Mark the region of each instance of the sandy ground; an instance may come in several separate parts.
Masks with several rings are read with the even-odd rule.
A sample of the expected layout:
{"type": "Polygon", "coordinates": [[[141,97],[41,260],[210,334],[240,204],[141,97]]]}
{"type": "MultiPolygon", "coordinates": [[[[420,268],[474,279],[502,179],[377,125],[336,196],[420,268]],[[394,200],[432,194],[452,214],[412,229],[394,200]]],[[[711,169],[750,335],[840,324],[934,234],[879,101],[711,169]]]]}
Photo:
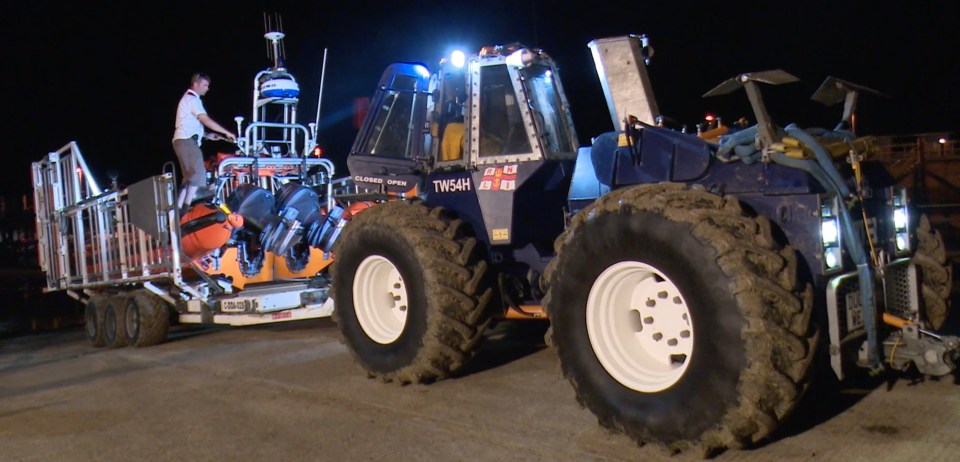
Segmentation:
{"type": "MultiPolygon", "coordinates": [[[[670,456],[655,446],[640,447],[621,436],[602,431],[591,414],[577,405],[571,388],[561,375],[553,352],[510,329],[497,329],[469,370],[460,377],[429,385],[398,386],[368,379],[339,342],[336,328],[328,319],[248,328],[177,330],[166,344],[148,348],[101,349],[88,346],[80,329],[4,340],[0,346],[0,461],[174,460],[371,461],[399,460],[542,461],[699,460],[697,452],[670,456]]],[[[751,450],[722,452],[715,460],[771,461],[778,460],[849,461],[860,460],[959,460],[960,448],[960,388],[952,377],[941,381],[868,383],[846,388],[840,393],[811,396],[790,422],[768,442],[751,450]]]]}

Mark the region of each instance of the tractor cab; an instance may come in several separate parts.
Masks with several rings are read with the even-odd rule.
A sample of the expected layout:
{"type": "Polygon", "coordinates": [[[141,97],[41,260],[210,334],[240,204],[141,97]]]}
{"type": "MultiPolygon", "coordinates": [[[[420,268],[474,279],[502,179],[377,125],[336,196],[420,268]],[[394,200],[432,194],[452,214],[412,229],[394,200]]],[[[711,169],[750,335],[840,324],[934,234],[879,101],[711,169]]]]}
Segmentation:
{"type": "Polygon", "coordinates": [[[382,76],[361,130],[351,151],[348,164],[353,180],[362,186],[377,188],[381,193],[417,195],[430,204],[452,209],[475,228],[480,238],[490,245],[523,245],[541,238],[546,242],[563,228],[562,216],[541,217],[547,210],[562,211],[570,175],[562,169],[571,169],[579,147],[568,105],[553,61],[543,51],[516,46],[485,47],[477,55],[467,58],[458,52],[441,61],[437,71],[431,74],[423,64],[399,63],[389,66],[382,76]],[[545,196],[556,200],[556,207],[544,206],[545,196]],[[522,230],[519,224],[531,224],[522,230]]]}
{"type": "Polygon", "coordinates": [[[439,168],[472,167],[496,163],[572,159],[576,152],[576,137],[566,101],[553,62],[543,52],[517,47],[485,47],[476,57],[465,63],[453,57],[441,62],[439,72],[433,76],[434,104],[430,111],[432,135],[437,139],[430,147],[431,157],[439,168]]]}

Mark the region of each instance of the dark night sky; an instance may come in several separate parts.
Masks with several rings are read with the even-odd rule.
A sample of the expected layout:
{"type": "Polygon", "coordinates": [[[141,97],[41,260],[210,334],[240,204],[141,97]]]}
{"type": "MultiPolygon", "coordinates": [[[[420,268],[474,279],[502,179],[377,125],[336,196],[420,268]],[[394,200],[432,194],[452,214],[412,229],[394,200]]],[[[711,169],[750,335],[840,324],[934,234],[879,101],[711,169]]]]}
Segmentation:
{"type": "MultiPolygon", "coordinates": [[[[543,48],[558,61],[582,145],[609,127],[603,96],[586,43],[591,39],[633,33],[649,34],[657,53],[649,70],[662,113],[692,126],[706,112],[715,112],[730,120],[750,112],[742,93],[708,100],[699,97],[719,82],[742,72],[781,68],[801,77],[802,82],[766,90],[770,113],[779,124],[796,122],[803,126],[833,126],[841,109],[822,107],[808,99],[826,76],[831,75],[884,91],[891,99],[860,99],[860,134],[901,134],[957,130],[960,111],[957,82],[960,78],[958,4],[935,1],[899,2],[832,1],[735,3],[646,2],[560,1],[525,0],[469,2],[355,2],[264,2],[242,9],[243,2],[123,2],[65,6],[43,1],[15,2],[0,13],[0,38],[3,44],[3,128],[6,162],[0,195],[28,192],[29,163],[75,139],[102,182],[108,168],[119,169],[122,182],[129,183],[159,172],[163,163],[174,159],[170,141],[176,104],[195,70],[212,75],[212,88],[204,100],[210,116],[232,129],[234,115],[250,116],[253,75],[267,66],[262,12],[277,12],[283,16],[288,68],[301,83],[300,123],[314,120],[323,47],[330,49],[320,137],[329,157],[343,159],[356,133],[350,122],[353,98],[370,95],[384,67],[394,61],[420,61],[431,67],[454,46],[474,53],[482,45],[518,42],[543,48]]],[[[229,144],[207,143],[205,151],[230,150],[229,144]]]]}

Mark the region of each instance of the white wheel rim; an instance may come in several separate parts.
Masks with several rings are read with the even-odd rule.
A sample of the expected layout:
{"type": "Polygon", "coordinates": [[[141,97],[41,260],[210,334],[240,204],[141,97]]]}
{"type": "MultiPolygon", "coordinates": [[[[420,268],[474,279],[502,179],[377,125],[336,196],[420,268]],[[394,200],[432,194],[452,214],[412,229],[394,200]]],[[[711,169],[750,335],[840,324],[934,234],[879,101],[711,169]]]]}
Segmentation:
{"type": "Polygon", "coordinates": [[[686,370],[692,356],[694,340],[693,325],[688,305],[676,285],[654,266],[634,261],[626,261],[614,264],[601,273],[594,283],[589,294],[586,307],[587,332],[593,350],[604,369],[621,384],[636,391],[649,393],[663,391],[677,383],[686,370]]]}
{"type": "Polygon", "coordinates": [[[353,298],[357,319],[364,332],[374,341],[381,344],[389,344],[398,339],[406,325],[408,302],[408,297],[404,282],[396,266],[387,259],[378,255],[371,255],[362,261],[356,272],[353,288],[353,298]]]}

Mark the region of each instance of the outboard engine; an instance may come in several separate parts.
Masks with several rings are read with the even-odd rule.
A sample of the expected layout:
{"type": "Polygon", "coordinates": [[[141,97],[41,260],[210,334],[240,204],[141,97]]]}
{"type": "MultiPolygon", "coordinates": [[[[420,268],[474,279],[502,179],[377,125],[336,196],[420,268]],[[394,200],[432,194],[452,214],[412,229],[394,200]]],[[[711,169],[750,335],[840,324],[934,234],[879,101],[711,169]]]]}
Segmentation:
{"type": "Polygon", "coordinates": [[[271,221],[263,230],[261,241],[265,249],[277,255],[284,255],[291,246],[300,242],[305,234],[305,231],[322,217],[319,205],[319,195],[310,188],[294,183],[286,183],[282,188],[278,198],[277,208],[280,220],[271,221]]]}
{"type": "Polygon", "coordinates": [[[237,244],[239,263],[242,274],[249,277],[259,274],[263,266],[265,248],[261,243],[261,234],[265,228],[274,226],[279,219],[276,215],[275,208],[276,201],[272,193],[264,189],[251,184],[242,184],[227,198],[227,207],[244,218],[244,226],[235,236],[237,244]]]}
{"type": "Polygon", "coordinates": [[[313,247],[329,253],[348,220],[354,215],[372,204],[363,202],[353,204],[347,209],[335,204],[330,210],[322,209],[319,194],[311,188],[295,183],[286,183],[275,198],[269,191],[251,184],[244,184],[237,187],[227,200],[228,208],[242,217],[245,225],[235,236],[244,275],[250,276],[258,274],[264,262],[264,253],[268,251],[279,257],[285,258],[288,269],[298,271],[306,267],[313,247]]]}
{"type": "Polygon", "coordinates": [[[329,252],[346,224],[353,216],[361,211],[371,207],[375,203],[363,201],[354,203],[345,209],[336,204],[326,215],[326,218],[313,224],[309,229],[307,233],[307,241],[310,246],[329,252]]]}
{"type": "Polygon", "coordinates": [[[228,207],[232,212],[240,214],[244,219],[246,226],[252,228],[258,233],[264,230],[271,222],[276,221],[275,205],[276,201],[272,193],[260,187],[250,184],[241,184],[233,191],[226,201],[228,207]]]}
{"type": "Polygon", "coordinates": [[[327,214],[324,220],[315,222],[309,229],[307,233],[307,241],[310,246],[329,252],[347,221],[347,217],[344,216],[344,209],[336,204],[327,214]]]}

